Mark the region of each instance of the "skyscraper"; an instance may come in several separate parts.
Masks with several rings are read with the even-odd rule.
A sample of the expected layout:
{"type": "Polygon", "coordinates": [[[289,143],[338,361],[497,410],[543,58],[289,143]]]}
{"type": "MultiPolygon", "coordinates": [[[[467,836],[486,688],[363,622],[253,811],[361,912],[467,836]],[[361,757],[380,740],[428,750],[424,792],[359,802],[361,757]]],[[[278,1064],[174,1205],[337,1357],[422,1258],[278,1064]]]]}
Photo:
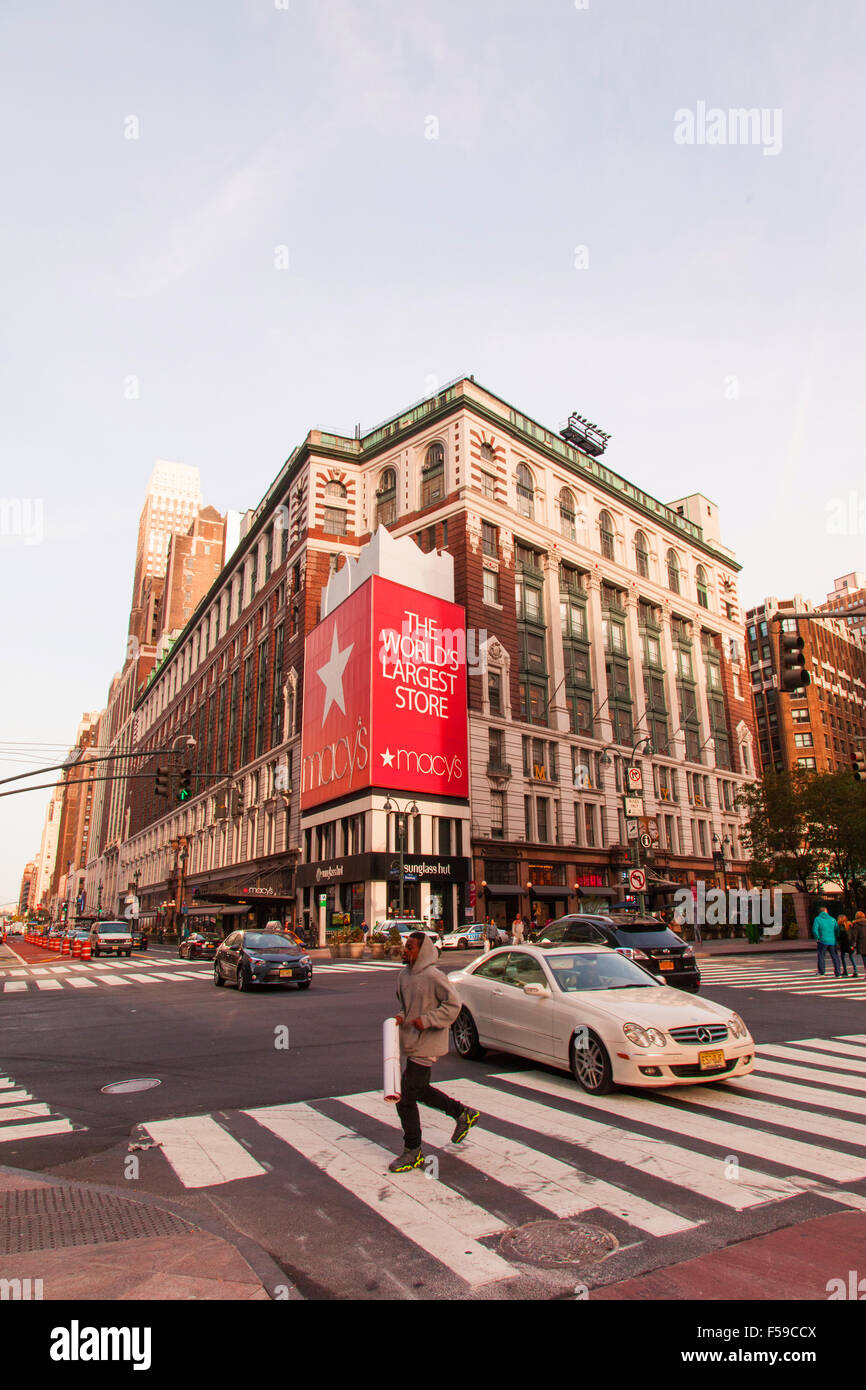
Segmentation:
{"type": "Polygon", "coordinates": [[[155,642],[158,630],[159,610],[172,534],[186,534],[202,503],[199,469],[158,459],[153,469],[140,519],[129,629],[129,635],[141,644],[155,642]]]}

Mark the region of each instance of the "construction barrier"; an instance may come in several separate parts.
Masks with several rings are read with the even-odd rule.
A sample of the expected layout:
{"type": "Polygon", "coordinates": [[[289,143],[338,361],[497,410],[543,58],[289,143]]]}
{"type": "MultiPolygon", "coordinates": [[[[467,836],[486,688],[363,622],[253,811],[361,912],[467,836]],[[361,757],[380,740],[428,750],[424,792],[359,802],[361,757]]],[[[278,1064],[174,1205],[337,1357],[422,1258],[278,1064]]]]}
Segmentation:
{"type": "Polygon", "coordinates": [[[81,943],[81,959],[89,961],[91,957],[92,948],[89,940],[81,943]]]}
{"type": "Polygon", "coordinates": [[[70,955],[70,942],[68,938],[64,937],[62,941],[61,948],[61,955],[70,955]]]}
{"type": "Polygon", "coordinates": [[[73,939],[71,946],[71,956],[75,959],[81,959],[82,943],[77,937],[73,939]]]}

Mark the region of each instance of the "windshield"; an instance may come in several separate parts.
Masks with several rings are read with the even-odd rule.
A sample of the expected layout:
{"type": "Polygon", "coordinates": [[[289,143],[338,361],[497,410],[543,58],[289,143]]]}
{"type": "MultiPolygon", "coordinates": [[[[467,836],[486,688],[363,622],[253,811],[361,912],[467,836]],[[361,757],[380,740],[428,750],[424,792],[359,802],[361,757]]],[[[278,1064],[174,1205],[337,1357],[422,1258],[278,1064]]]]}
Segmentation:
{"type": "Polygon", "coordinates": [[[626,958],[612,951],[606,950],[597,952],[582,952],[572,955],[549,956],[546,961],[560,989],[566,992],[595,991],[609,989],[641,987],[663,989],[667,986],[660,985],[641,968],[626,958]]]}
{"type": "Polygon", "coordinates": [[[129,928],[118,926],[103,926],[98,929],[100,935],[129,935],[129,928]]]}
{"type": "Polygon", "coordinates": [[[247,932],[244,937],[244,948],[250,950],[278,950],[295,949],[296,944],[287,937],[281,934],[260,932],[247,932]]]}

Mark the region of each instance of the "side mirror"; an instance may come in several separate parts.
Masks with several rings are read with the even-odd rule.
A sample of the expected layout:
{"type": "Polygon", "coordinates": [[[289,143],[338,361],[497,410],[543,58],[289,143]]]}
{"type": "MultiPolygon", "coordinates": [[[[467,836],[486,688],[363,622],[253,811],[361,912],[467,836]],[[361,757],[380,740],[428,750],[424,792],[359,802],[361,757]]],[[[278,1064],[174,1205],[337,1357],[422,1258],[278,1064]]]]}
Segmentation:
{"type": "Polygon", "coordinates": [[[551,992],[549,988],[541,984],[535,983],[530,983],[524,986],[524,993],[532,997],[547,998],[551,997],[551,992]]]}

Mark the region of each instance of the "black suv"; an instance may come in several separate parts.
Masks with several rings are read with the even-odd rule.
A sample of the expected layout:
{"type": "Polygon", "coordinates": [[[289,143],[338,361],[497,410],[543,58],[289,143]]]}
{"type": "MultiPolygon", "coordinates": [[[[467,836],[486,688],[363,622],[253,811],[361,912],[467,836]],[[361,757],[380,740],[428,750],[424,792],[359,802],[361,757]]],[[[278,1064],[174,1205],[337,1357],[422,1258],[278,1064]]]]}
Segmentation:
{"type": "Polygon", "coordinates": [[[575,944],[606,945],[633,959],[651,974],[662,977],[671,985],[687,992],[698,993],[700,988],[700,975],[692,948],[658,919],[636,913],[623,912],[607,915],[569,915],[556,920],[531,935],[532,944],[575,944]]]}

